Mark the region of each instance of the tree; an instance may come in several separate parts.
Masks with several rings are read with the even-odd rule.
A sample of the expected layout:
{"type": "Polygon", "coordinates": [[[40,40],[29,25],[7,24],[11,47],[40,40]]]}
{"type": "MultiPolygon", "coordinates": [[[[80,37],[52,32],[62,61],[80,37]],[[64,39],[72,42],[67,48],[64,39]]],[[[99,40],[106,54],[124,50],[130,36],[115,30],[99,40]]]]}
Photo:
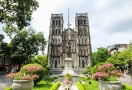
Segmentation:
{"type": "Polygon", "coordinates": [[[45,78],[47,82],[49,78],[53,73],[51,70],[51,67],[50,66],[46,66],[48,67],[45,67],[44,76],[44,80],[45,78]]]}
{"type": "Polygon", "coordinates": [[[90,79],[92,75],[91,70],[92,68],[89,66],[87,66],[87,69],[83,71],[83,74],[87,77],[89,78],[87,79],[90,79]]]}
{"type": "Polygon", "coordinates": [[[11,47],[12,51],[11,56],[11,61],[13,64],[17,64],[19,66],[18,70],[20,70],[20,68],[21,64],[26,63],[29,61],[32,56],[37,55],[40,50],[43,54],[45,53],[43,53],[46,45],[46,41],[44,37],[44,34],[41,32],[36,32],[33,28],[23,29],[21,31],[16,28],[18,30],[14,30],[17,31],[14,33],[16,33],[12,39],[11,42],[11,47]]]}
{"type": "Polygon", "coordinates": [[[49,78],[53,73],[51,70],[50,66],[47,65],[47,56],[45,55],[39,55],[37,56],[36,56],[31,59],[32,63],[37,63],[43,66],[45,70],[44,73],[44,80],[45,78],[47,82],[49,78]]]}
{"type": "Polygon", "coordinates": [[[31,63],[37,63],[41,65],[45,68],[47,65],[47,56],[45,55],[36,55],[38,56],[33,56],[35,57],[31,58],[31,63]]]}
{"type": "Polygon", "coordinates": [[[98,48],[97,52],[93,52],[92,55],[93,65],[96,65],[97,63],[104,62],[106,61],[108,57],[110,57],[109,53],[108,52],[107,48],[99,47],[101,48],[98,48]]]}
{"type": "Polygon", "coordinates": [[[116,54],[115,56],[112,56],[107,59],[107,62],[112,63],[116,68],[119,67],[124,68],[125,62],[117,58],[116,54]]]}
{"type": "Polygon", "coordinates": [[[29,22],[31,21],[32,17],[31,18],[33,11],[35,11],[39,6],[37,0],[0,0],[0,22],[10,26],[14,26],[12,25],[16,24],[20,30],[24,27],[29,25],[30,24],[29,22]]]}

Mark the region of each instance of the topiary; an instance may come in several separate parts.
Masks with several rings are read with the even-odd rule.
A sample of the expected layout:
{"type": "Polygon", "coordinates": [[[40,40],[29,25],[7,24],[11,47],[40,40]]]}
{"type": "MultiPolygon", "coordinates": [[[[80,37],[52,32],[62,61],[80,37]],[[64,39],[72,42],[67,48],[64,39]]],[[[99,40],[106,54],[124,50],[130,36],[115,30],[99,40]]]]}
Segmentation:
{"type": "Polygon", "coordinates": [[[60,82],[59,81],[54,84],[52,86],[49,90],[57,90],[60,85],[60,82]]]}
{"type": "Polygon", "coordinates": [[[28,73],[32,74],[35,74],[39,75],[39,78],[35,80],[34,79],[34,84],[36,84],[43,79],[44,75],[44,67],[43,69],[42,65],[38,64],[28,64],[24,66],[23,66],[20,71],[20,72],[28,74],[28,73]]]}
{"type": "Polygon", "coordinates": [[[80,82],[78,82],[76,83],[79,90],[85,90],[83,86],[80,82]]]}

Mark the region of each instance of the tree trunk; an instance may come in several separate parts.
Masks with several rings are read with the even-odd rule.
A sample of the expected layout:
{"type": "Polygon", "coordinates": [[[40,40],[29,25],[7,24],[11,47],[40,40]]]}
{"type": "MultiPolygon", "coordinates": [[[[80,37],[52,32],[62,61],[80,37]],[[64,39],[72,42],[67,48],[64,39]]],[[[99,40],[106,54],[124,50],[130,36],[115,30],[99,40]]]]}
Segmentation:
{"type": "Polygon", "coordinates": [[[15,71],[19,72],[21,68],[21,64],[18,64],[18,69],[15,71]]]}

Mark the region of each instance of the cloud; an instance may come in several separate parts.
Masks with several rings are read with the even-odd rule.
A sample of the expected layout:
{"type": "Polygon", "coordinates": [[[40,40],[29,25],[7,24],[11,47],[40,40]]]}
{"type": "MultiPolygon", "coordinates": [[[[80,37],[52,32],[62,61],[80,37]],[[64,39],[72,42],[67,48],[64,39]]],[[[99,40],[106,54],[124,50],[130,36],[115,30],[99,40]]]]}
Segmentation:
{"type": "MultiPolygon", "coordinates": [[[[69,20],[72,25],[71,27],[73,28],[74,27],[75,29],[75,17],[76,13],[88,13],[89,22],[91,38],[92,50],[93,52],[97,50],[97,48],[102,47],[106,47],[110,45],[117,44],[128,44],[132,38],[131,34],[132,32],[132,0],[95,0],[97,1],[93,0],[38,0],[40,5],[38,9],[33,14],[33,18],[31,22],[31,26],[35,28],[37,31],[41,31],[44,32],[45,37],[48,41],[49,29],[50,23],[51,13],[55,14],[59,14],[63,13],[64,23],[64,28],[67,28],[68,18],[68,6],[69,8],[69,20]]],[[[47,53],[47,49],[46,47],[45,53],[47,53]]]]}

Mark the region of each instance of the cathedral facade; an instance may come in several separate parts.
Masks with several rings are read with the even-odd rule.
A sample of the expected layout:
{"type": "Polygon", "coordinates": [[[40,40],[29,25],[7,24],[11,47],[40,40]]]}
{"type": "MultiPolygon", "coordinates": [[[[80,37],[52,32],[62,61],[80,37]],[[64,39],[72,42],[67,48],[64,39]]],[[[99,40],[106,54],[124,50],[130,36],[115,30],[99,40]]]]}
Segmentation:
{"type": "Polygon", "coordinates": [[[73,68],[78,68],[76,67],[85,68],[87,66],[91,66],[92,64],[92,57],[91,44],[90,33],[89,26],[89,22],[87,13],[76,13],[75,20],[75,30],[74,28],[70,28],[70,24],[68,20],[68,27],[66,30],[63,26],[64,21],[63,18],[63,14],[51,14],[50,23],[49,31],[48,46],[48,50],[47,54],[48,58],[48,64],[52,67],[50,68],[55,68],[64,67],[64,60],[67,56],[67,46],[69,41],[71,45],[71,57],[73,60],[73,68]]]}

